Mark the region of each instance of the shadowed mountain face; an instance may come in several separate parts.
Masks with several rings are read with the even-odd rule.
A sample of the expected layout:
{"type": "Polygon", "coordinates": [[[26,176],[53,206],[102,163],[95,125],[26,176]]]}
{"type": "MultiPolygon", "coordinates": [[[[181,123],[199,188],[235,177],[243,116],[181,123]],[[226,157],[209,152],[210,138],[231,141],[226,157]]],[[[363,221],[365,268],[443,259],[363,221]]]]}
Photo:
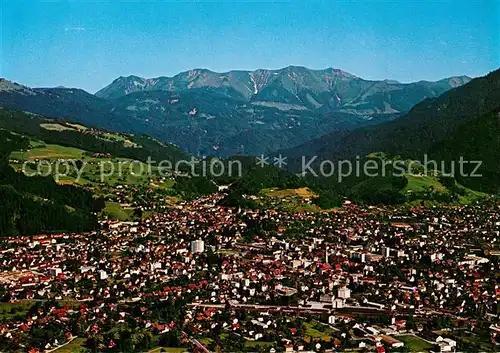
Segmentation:
{"type": "Polygon", "coordinates": [[[260,105],[288,109],[332,110],[360,115],[381,113],[390,114],[408,111],[411,107],[425,98],[438,96],[450,89],[468,83],[471,79],[464,76],[445,79],[437,82],[422,81],[408,84],[402,84],[395,81],[371,81],[362,79],[341,70],[330,68],[322,70],[312,70],[304,67],[291,66],[278,70],[234,71],[219,73],[204,69],[197,69],[181,73],[173,77],[162,77],[147,79],[135,76],[121,77],[95,94],[96,96],[107,99],[118,98],[133,92],[158,91],[180,92],[197,88],[209,88],[219,91],[222,95],[250,102],[255,105],[260,105]]]}
{"type": "MultiPolygon", "coordinates": [[[[351,132],[337,131],[301,145],[300,150],[311,156],[319,156],[318,160],[329,159],[337,160],[348,159],[380,151],[422,161],[426,153],[432,160],[445,161],[449,169],[452,161],[458,162],[461,158],[466,161],[482,161],[482,167],[477,173],[484,176],[479,178],[456,176],[465,185],[488,191],[497,191],[500,180],[500,140],[498,135],[500,123],[500,70],[496,70],[486,76],[474,79],[463,86],[445,93],[437,98],[427,99],[418,104],[406,114],[393,121],[387,122],[374,126],[364,127],[351,132]]],[[[471,174],[476,165],[469,163],[466,167],[467,175],[471,174]]],[[[289,156],[298,156],[296,149],[291,149],[286,151],[289,156]]]]}
{"type": "Polygon", "coordinates": [[[469,77],[454,77],[435,82],[420,82],[403,84],[392,81],[367,81],[337,69],[313,70],[302,67],[289,67],[279,70],[233,71],[221,73],[198,69],[182,73],[170,78],[164,77],[146,79],[135,76],[121,77],[94,95],[79,89],[67,88],[30,88],[4,80],[0,80],[0,105],[54,117],[72,118],[93,126],[130,133],[145,133],[166,142],[172,143],[193,154],[226,156],[236,154],[256,155],[296,146],[332,131],[350,130],[391,120],[406,112],[415,104],[429,97],[436,97],[449,90],[470,81],[469,77]]]}
{"type": "MultiPolygon", "coordinates": [[[[332,138],[333,143],[326,147],[324,143],[320,146],[324,154],[334,155],[338,158],[347,158],[357,155],[365,155],[375,151],[381,151],[393,154],[399,154],[416,158],[427,152],[429,147],[451,136],[458,127],[494,110],[500,106],[500,69],[484,77],[477,78],[462,87],[450,91],[437,98],[427,99],[418,104],[407,113],[396,120],[375,126],[362,128],[348,134],[339,140],[332,138]]],[[[322,141],[328,138],[323,137],[322,141]]],[[[312,150],[316,150],[308,146],[312,150]]]]}

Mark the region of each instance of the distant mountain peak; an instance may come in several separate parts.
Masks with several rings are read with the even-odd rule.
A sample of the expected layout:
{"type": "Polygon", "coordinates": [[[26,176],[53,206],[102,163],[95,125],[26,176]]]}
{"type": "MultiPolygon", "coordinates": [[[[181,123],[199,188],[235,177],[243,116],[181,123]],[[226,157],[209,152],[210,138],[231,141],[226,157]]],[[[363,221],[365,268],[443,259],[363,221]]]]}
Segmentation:
{"type": "Polygon", "coordinates": [[[166,76],[162,76],[154,78],[145,78],[135,75],[121,76],[114,80],[111,84],[96,92],[97,96],[103,98],[117,98],[121,96],[139,91],[148,90],[155,90],[178,91],[185,89],[204,87],[213,88],[230,87],[239,92],[248,99],[271,83],[279,76],[286,73],[296,78],[309,75],[320,76],[325,74],[344,79],[357,79],[357,77],[349,73],[339,69],[331,68],[314,70],[300,65],[291,65],[278,69],[257,69],[252,71],[240,70],[233,70],[225,72],[216,72],[206,68],[196,68],[186,71],[181,72],[171,77],[166,76]]]}
{"type": "Polygon", "coordinates": [[[340,69],[336,68],[329,67],[324,71],[330,72],[336,75],[346,77],[352,78],[356,78],[358,77],[354,75],[340,69]]]}
{"type": "MultiPolygon", "coordinates": [[[[309,69],[303,66],[297,65],[290,65],[276,71],[288,70],[289,71],[294,71],[298,70],[299,71],[304,70],[309,70],[309,69]]],[[[273,71],[272,69],[271,71],[273,71]]]]}
{"type": "Polygon", "coordinates": [[[435,98],[468,80],[464,77],[448,78],[437,82],[401,83],[390,81],[365,80],[337,68],[311,69],[300,66],[288,66],[279,70],[261,69],[251,71],[235,70],[223,73],[214,72],[208,69],[198,68],[182,72],[172,77],[144,78],[136,75],[122,76],[94,95],[78,89],[66,88],[29,88],[4,80],[0,82],[0,105],[26,111],[57,117],[73,118],[93,126],[111,128],[126,132],[147,133],[166,142],[172,142],[188,151],[198,154],[213,154],[213,146],[218,146],[217,154],[221,156],[235,154],[240,146],[245,145],[245,153],[258,154],[299,144],[333,130],[346,129],[396,118],[427,98],[435,98]]]}
{"type": "Polygon", "coordinates": [[[473,79],[467,76],[454,76],[442,80],[440,81],[445,81],[451,85],[454,88],[464,85],[464,84],[469,82],[473,79]]]}
{"type": "Polygon", "coordinates": [[[179,73],[172,77],[143,78],[135,75],[119,78],[95,94],[98,98],[109,99],[116,99],[132,93],[151,91],[162,91],[176,93],[196,89],[205,89],[243,102],[282,109],[334,111],[365,116],[369,117],[374,114],[391,114],[405,112],[426,97],[435,97],[450,89],[460,86],[470,81],[467,77],[453,77],[434,82],[401,83],[393,80],[365,80],[340,69],[331,67],[324,69],[311,69],[297,65],[291,65],[278,69],[259,69],[251,71],[236,70],[220,73],[204,68],[197,68],[179,73]],[[418,86],[422,88],[417,93],[414,89],[418,86]]]}

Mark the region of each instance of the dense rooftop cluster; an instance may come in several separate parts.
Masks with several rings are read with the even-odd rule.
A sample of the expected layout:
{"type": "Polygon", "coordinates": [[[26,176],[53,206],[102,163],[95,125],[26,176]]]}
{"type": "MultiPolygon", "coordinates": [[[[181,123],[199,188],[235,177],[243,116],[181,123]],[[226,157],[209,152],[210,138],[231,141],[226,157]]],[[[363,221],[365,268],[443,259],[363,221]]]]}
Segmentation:
{"type": "Polygon", "coordinates": [[[3,299],[0,327],[0,351],[47,351],[78,337],[85,339],[85,347],[92,351],[146,351],[153,346],[178,347],[196,351],[285,351],[404,350],[417,340],[435,351],[460,350],[489,350],[499,344],[499,247],[500,215],[498,205],[494,203],[469,206],[414,207],[362,207],[346,202],[342,208],[331,212],[318,213],[232,209],[220,205],[223,195],[216,195],[180,204],[140,222],[103,221],[100,232],[1,238],[0,293],[3,299]]]}

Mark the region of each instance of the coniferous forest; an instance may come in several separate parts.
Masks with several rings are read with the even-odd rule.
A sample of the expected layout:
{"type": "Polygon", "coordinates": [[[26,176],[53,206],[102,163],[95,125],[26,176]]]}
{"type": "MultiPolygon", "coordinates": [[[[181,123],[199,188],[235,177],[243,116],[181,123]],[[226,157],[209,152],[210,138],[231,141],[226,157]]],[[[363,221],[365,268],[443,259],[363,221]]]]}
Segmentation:
{"type": "Polygon", "coordinates": [[[29,141],[25,138],[0,129],[0,228],[3,236],[21,234],[25,235],[63,231],[76,232],[87,231],[97,227],[97,219],[94,213],[96,204],[90,191],[72,186],[66,185],[57,185],[52,177],[29,177],[13,169],[7,162],[11,151],[28,147],[29,141]]]}

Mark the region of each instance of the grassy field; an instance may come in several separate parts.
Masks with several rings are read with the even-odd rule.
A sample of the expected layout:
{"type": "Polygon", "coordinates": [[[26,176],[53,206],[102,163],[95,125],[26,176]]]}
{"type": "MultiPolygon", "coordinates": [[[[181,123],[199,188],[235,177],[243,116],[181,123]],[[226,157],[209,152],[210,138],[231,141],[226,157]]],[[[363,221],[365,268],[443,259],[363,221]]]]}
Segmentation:
{"type": "Polygon", "coordinates": [[[83,131],[88,129],[87,127],[79,124],[71,123],[67,123],[65,124],[76,129],[77,130],[83,130],[83,131]]]}
{"type": "Polygon", "coordinates": [[[314,338],[321,338],[328,335],[326,335],[326,334],[317,330],[310,326],[306,325],[307,329],[306,330],[306,336],[311,336],[314,338]]]}
{"type": "Polygon", "coordinates": [[[140,185],[166,189],[170,189],[175,183],[174,179],[157,180],[150,184],[150,178],[156,179],[160,177],[157,167],[148,165],[139,161],[119,158],[92,158],[84,160],[86,163],[83,170],[82,178],[90,181],[93,183],[101,183],[101,173],[103,181],[110,185],[118,185],[122,184],[139,186],[140,185]]]}
{"type": "MultiPolygon", "coordinates": [[[[40,167],[40,171],[44,174],[50,169],[53,175],[58,170],[61,175],[60,182],[65,184],[78,183],[83,185],[101,183],[101,173],[104,181],[111,185],[119,184],[138,185],[144,185],[148,183],[150,176],[159,177],[158,168],[146,164],[141,162],[123,158],[105,158],[99,157],[95,158],[91,157],[89,153],[83,150],[75,148],[52,144],[46,144],[42,141],[30,140],[30,149],[23,151],[13,151],[9,159],[19,161],[22,163],[14,163],[13,166],[16,170],[20,170],[24,161],[34,161],[28,168],[32,167],[35,168],[40,167]],[[78,170],[70,163],[70,167],[68,171],[65,165],[57,162],[60,160],[80,160],[84,163],[82,172],[78,181],[76,179],[78,170]],[[44,160],[44,162],[39,164],[35,162],[37,160],[44,160]]],[[[107,133],[103,133],[102,138],[108,140],[121,141],[126,145],[132,147],[136,145],[132,142],[119,134],[107,133]]],[[[75,129],[81,129],[78,125],[66,126],[55,122],[51,123],[42,124],[44,128],[58,131],[75,129]]],[[[162,188],[171,188],[174,182],[169,179],[158,183],[157,187],[162,188]]]]}
{"type": "Polygon", "coordinates": [[[135,147],[133,148],[139,147],[137,144],[121,135],[113,133],[110,133],[106,132],[101,135],[102,138],[110,141],[114,141],[123,142],[125,147],[135,147]]]}
{"type": "Polygon", "coordinates": [[[417,192],[421,192],[426,191],[430,187],[434,188],[435,191],[440,191],[444,190],[444,186],[433,176],[408,174],[406,176],[408,180],[408,184],[404,190],[404,192],[410,191],[417,192]]]}
{"type": "Polygon", "coordinates": [[[407,348],[412,352],[427,352],[432,348],[431,344],[421,339],[416,336],[410,335],[403,335],[401,336],[397,336],[396,339],[397,339],[404,343],[407,348]]]}
{"type": "MultiPolygon", "coordinates": [[[[83,125],[66,123],[63,124],[55,122],[50,123],[43,123],[39,126],[47,130],[56,131],[83,131],[89,129],[83,125]]],[[[113,141],[123,142],[124,146],[129,147],[139,147],[137,144],[120,134],[116,133],[106,132],[102,132],[98,137],[104,140],[113,141]]]]}
{"type": "MultiPolygon", "coordinates": [[[[50,169],[54,178],[59,170],[59,177],[55,180],[62,184],[97,185],[103,181],[111,186],[123,184],[137,186],[142,185],[162,189],[171,189],[175,182],[175,180],[168,178],[164,180],[159,178],[158,168],[154,166],[149,167],[144,163],[128,159],[116,158],[91,158],[82,155],[86,152],[81,150],[54,145],[46,145],[46,147],[40,147],[34,148],[27,152],[13,152],[10,158],[14,160],[23,161],[30,160],[34,162],[26,167],[29,173],[34,173],[39,166],[42,174],[48,174],[50,169]],[[64,164],[56,162],[60,159],[82,160],[83,166],[79,171],[72,162],[68,162],[69,168],[64,164]],[[47,160],[49,163],[44,162],[39,164],[33,161],[37,159],[47,160]],[[157,179],[154,183],[150,183],[150,178],[157,179]]],[[[23,163],[16,163],[11,165],[18,171],[22,171],[23,163]]]]}
{"type": "Polygon", "coordinates": [[[23,161],[39,159],[81,159],[85,151],[76,148],[60,146],[61,145],[46,144],[48,145],[39,145],[25,152],[17,151],[13,152],[9,158],[23,161]]]}
{"type": "MultiPolygon", "coordinates": [[[[408,174],[406,176],[408,180],[408,184],[403,191],[405,193],[411,192],[418,193],[427,191],[431,188],[435,191],[441,192],[446,191],[446,188],[439,182],[437,178],[433,176],[423,175],[418,175],[408,174]]],[[[467,193],[463,196],[458,196],[458,202],[461,204],[470,204],[475,202],[487,196],[487,194],[472,190],[468,188],[461,186],[465,191],[467,193]]]]}
{"type": "Polygon", "coordinates": [[[213,342],[213,339],[207,337],[203,337],[203,338],[198,339],[199,342],[206,346],[207,346],[213,342]]]}
{"type": "Polygon", "coordinates": [[[87,339],[78,337],[79,338],[76,338],[68,344],[54,351],[56,353],[77,353],[86,351],[86,348],[82,347],[86,340],[87,339]]]}
{"type": "MultiPolygon", "coordinates": [[[[0,322],[4,320],[8,321],[17,316],[24,317],[26,316],[29,310],[37,301],[31,300],[23,300],[18,302],[13,303],[5,302],[0,302],[0,322]]],[[[62,307],[67,306],[71,307],[75,309],[79,308],[80,302],[74,300],[68,299],[63,299],[56,302],[62,307]]]]}
{"type": "Polygon", "coordinates": [[[488,196],[487,195],[487,194],[469,189],[465,189],[467,190],[467,194],[464,196],[459,196],[459,202],[462,204],[471,204],[488,196]]]}
{"type": "MultiPolygon", "coordinates": [[[[438,177],[432,170],[429,170],[430,174],[427,175],[413,174],[409,172],[405,174],[409,184],[402,190],[404,194],[417,193],[422,193],[433,190],[435,192],[445,192],[447,191],[446,187],[439,182],[438,177]]],[[[466,191],[466,195],[457,197],[460,204],[470,204],[487,196],[486,194],[469,189],[461,186],[466,191]]],[[[367,156],[371,158],[378,158],[384,160],[400,161],[402,156],[389,156],[382,152],[374,152],[367,156]]],[[[413,162],[410,160],[406,160],[404,164],[407,168],[411,167],[413,171],[423,170],[422,164],[413,162]]],[[[434,202],[427,203],[432,206],[434,202]]],[[[416,203],[417,204],[421,203],[419,199],[416,203]]]]}
{"type": "Polygon", "coordinates": [[[312,321],[310,322],[305,323],[306,333],[305,332],[306,337],[321,338],[325,340],[329,340],[331,335],[334,331],[329,327],[320,323],[313,321],[312,321]]]}
{"type": "Polygon", "coordinates": [[[119,203],[113,202],[106,202],[106,205],[103,211],[106,214],[111,218],[114,219],[118,219],[122,221],[124,221],[129,220],[132,214],[133,210],[134,209],[123,208],[119,203]]]}
{"type": "Polygon", "coordinates": [[[318,196],[308,188],[304,187],[305,188],[290,189],[268,188],[261,190],[259,195],[263,201],[263,205],[270,208],[274,208],[289,212],[320,212],[322,211],[317,205],[311,204],[310,200],[318,196]],[[309,198],[309,201],[305,200],[309,198]]]}
{"type": "Polygon", "coordinates": [[[263,189],[262,192],[265,195],[269,197],[283,198],[290,197],[311,198],[318,196],[316,195],[308,188],[286,189],[267,188],[269,189],[263,189]]]}
{"type": "Polygon", "coordinates": [[[275,342],[259,341],[254,341],[246,340],[245,343],[245,347],[250,348],[254,348],[259,346],[264,347],[271,347],[275,345],[276,344],[275,342]]]}
{"type": "MultiPolygon", "coordinates": [[[[85,173],[97,175],[97,180],[100,180],[101,170],[103,173],[103,179],[108,183],[112,185],[120,184],[135,185],[143,184],[147,183],[149,178],[147,165],[141,162],[127,159],[102,159],[104,158],[94,160],[86,166],[85,173]]],[[[154,173],[157,169],[152,168],[150,172],[154,173]]]]}
{"type": "Polygon", "coordinates": [[[170,189],[174,186],[175,182],[175,180],[173,179],[165,179],[167,180],[152,183],[151,186],[164,189],[170,189]]]}
{"type": "Polygon", "coordinates": [[[56,131],[75,130],[74,128],[70,126],[66,126],[56,123],[44,123],[39,126],[47,130],[56,131]]]}
{"type": "Polygon", "coordinates": [[[8,321],[17,316],[25,316],[30,308],[33,304],[33,302],[27,301],[21,301],[23,302],[13,303],[0,302],[0,321],[4,320],[8,321]]]}
{"type": "Polygon", "coordinates": [[[173,353],[179,353],[188,352],[189,350],[185,348],[173,347],[158,347],[147,352],[150,353],[158,353],[162,352],[173,353]]]}

